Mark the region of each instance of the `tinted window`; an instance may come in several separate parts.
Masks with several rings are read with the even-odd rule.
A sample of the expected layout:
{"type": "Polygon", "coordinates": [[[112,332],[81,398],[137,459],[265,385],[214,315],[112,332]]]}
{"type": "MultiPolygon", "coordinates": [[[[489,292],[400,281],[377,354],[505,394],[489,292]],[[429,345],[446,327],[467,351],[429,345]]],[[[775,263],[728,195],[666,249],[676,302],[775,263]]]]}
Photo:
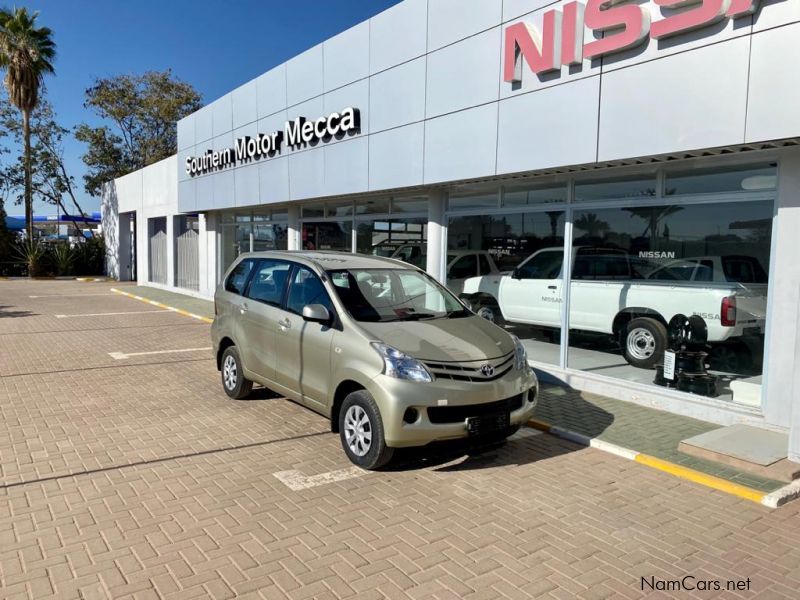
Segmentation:
{"type": "Polygon", "coordinates": [[[577,255],[572,275],[573,280],[580,279],[622,279],[631,277],[630,263],[626,255],[622,253],[613,253],[606,251],[596,251],[592,249],[579,249],[577,255]]]}
{"type": "Polygon", "coordinates": [[[240,295],[242,295],[250,273],[254,264],[253,260],[248,259],[243,261],[237,265],[231,273],[226,281],[225,286],[226,291],[240,295]]]}
{"type": "Polygon", "coordinates": [[[457,260],[450,269],[449,277],[454,278],[466,278],[475,276],[477,272],[477,257],[474,255],[466,255],[457,260]]]}
{"type": "Polygon", "coordinates": [[[755,258],[745,257],[722,257],[722,267],[727,281],[739,283],[767,283],[768,279],[767,274],[759,262],[755,258]]]}
{"type": "Polygon", "coordinates": [[[247,296],[249,298],[275,306],[280,306],[281,301],[287,282],[290,267],[289,263],[268,259],[260,261],[248,289],[247,296]]]}
{"type": "Polygon", "coordinates": [[[306,267],[298,267],[295,272],[292,281],[287,302],[287,310],[301,315],[304,307],[311,304],[321,304],[326,307],[329,311],[333,310],[332,304],[329,297],[321,281],[318,276],[306,267]]]}
{"type": "Polygon", "coordinates": [[[479,255],[480,267],[480,274],[483,275],[488,274],[492,272],[491,266],[488,259],[485,255],[479,255]]]}
{"type": "Polygon", "coordinates": [[[559,277],[563,261],[563,251],[547,251],[541,252],[535,255],[517,269],[517,277],[521,279],[554,279],[559,277]]]}

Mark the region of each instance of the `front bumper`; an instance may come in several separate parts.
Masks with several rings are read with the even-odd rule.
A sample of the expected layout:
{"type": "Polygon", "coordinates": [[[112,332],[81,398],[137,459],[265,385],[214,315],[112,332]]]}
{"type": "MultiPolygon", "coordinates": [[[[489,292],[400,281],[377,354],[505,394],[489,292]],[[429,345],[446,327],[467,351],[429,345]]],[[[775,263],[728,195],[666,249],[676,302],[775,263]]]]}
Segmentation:
{"type": "Polygon", "coordinates": [[[482,383],[453,381],[438,379],[430,383],[417,383],[380,375],[373,380],[371,392],[380,410],[387,445],[391,447],[421,446],[437,441],[465,438],[469,435],[465,419],[471,416],[482,416],[490,412],[510,410],[510,426],[514,427],[524,424],[530,419],[538,400],[538,382],[531,368],[521,371],[512,370],[509,374],[496,381],[482,383]],[[416,419],[411,422],[403,420],[410,408],[416,412],[416,419]]]}

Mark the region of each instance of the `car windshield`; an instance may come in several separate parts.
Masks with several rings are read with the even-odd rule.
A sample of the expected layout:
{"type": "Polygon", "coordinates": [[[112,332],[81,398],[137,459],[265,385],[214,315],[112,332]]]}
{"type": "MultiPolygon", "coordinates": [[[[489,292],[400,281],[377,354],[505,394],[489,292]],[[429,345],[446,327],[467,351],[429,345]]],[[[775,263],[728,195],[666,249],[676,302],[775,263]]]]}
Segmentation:
{"type": "Polygon", "coordinates": [[[333,286],[341,302],[352,317],[358,321],[375,322],[416,321],[449,317],[454,318],[466,317],[471,314],[453,295],[425,274],[415,270],[395,269],[350,269],[344,270],[327,271],[333,286]]]}

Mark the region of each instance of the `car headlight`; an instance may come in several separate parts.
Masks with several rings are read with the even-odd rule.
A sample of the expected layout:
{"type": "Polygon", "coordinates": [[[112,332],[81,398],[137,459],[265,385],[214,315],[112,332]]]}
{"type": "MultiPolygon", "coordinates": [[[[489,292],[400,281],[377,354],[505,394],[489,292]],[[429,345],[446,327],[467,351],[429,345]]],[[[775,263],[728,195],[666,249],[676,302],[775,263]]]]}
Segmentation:
{"type": "Polygon", "coordinates": [[[515,368],[518,370],[522,370],[528,367],[527,358],[527,352],[524,346],[519,338],[513,335],[512,335],[515,345],[515,368]]]}
{"type": "Polygon", "coordinates": [[[432,378],[431,374],[421,362],[394,348],[385,344],[378,342],[372,342],[372,345],[384,360],[384,374],[391,377],[418,382],[431,382],[432,378]]]}

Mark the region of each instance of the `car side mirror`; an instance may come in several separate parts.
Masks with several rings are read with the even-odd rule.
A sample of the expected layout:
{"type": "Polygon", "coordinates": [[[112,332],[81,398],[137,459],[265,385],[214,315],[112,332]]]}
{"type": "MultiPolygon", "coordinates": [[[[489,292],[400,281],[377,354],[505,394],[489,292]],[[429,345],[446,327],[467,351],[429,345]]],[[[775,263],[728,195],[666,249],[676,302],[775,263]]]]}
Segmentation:
{"type": "Polygon", "coordinates": [[[304,306],[302,313],[303,320],[308,322],[327,323],[331,322],[331,315],[327,308],[321,304],[312,304],[304,306]]]}
{"type": "Polygon", "coordinates": [[[512,279],[522,279],[520,270],[518,269],[514,269],[511,274],[512,279]]]}

